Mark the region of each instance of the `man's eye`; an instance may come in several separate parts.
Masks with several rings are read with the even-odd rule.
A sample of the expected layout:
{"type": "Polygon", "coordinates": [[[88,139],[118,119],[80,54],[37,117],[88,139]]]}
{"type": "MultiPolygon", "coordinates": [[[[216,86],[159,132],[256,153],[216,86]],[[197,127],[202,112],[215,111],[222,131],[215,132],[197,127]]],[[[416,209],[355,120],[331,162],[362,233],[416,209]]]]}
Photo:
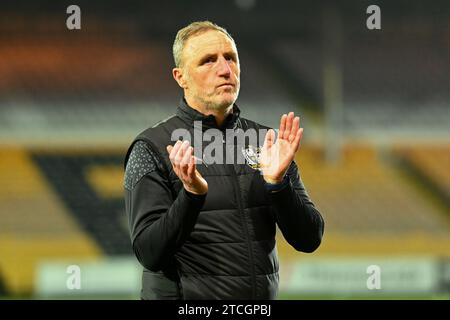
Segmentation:
{"type": "Polygon", "coordinates": [[[202,64],[206,64],[214,62],[214,59],[212,58],[208,58],[204,60],[202,64]]]}

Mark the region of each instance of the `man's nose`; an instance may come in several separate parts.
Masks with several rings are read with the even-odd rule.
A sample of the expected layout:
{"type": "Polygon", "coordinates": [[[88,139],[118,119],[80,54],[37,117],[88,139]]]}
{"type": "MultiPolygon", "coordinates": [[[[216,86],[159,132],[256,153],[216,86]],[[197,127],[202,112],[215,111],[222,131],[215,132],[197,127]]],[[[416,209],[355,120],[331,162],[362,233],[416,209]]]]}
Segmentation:
{"type": "Polygon", "coordinates": [[[220,57],[218,63],[218,74],[219,76],[228,77],[231,75],[231,69],[228,62],[224,57],[220,57]]]}

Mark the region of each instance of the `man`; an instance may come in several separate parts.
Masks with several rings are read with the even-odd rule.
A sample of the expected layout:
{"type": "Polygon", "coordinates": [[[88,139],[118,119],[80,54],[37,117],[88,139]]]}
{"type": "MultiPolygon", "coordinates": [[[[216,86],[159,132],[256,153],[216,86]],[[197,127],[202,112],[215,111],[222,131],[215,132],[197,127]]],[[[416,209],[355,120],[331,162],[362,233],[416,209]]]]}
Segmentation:
{"type": "MultiPolygon", "coordinates": [[[[309,198],[299,176],[294,157],[299,147],[303,129],[299,127],[299,119],[292,112],[281,117],[279,132],[276,140],[274,130],[268,130],[255,165],[251,167],[245,163],[209,162],[195,155],[191,140],[171,141],[174,130],[184,129],[195,135],[194,126],[201,121],[200,133],[214,132],[225,135],[229,131],[263,130],[267,128],[240,116],[240,111],[235,103],[240,89],[240,69],[238,53],[233,39],[226,30],[210,22],[193,22],[178,32],[173,47],[175,66],[172,75],[184,92],[184,97],[175,115],[138,135],[129,148],[125,161],[125,199],[131,234],[132,246],[137,258],[144,268],[141,299],[273,299],[277,297],[279,277],[275,236],[276,224],[288,242],[298,251],[313,252],[321,242],[324,225],[322,217],[309,198]]],[[[257,153],[262,144],[258,141],[258,146],[226,144],[224,139],[216,139],[225,154],[253,149],[257,153]]]]}

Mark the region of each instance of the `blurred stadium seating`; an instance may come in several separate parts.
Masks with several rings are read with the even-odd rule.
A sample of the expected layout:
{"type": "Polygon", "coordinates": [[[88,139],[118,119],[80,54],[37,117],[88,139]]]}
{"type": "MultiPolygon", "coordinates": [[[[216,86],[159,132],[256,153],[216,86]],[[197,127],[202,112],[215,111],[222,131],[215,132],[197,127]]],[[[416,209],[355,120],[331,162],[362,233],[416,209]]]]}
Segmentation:
{"type": "MultiPolygon", "coordinates": [[[[298,261],[314,262],[316,258],[340,257],[345,258],[381,257],[388,260],[398,257],[427,257],[448,262],[450,250],[450,77],[449,6],[444,6],[440,14],[430,13],[411,25],[407,19],[394,19],[403,13],[397,6],[385,21],[389,27],[384,37],[346,25],[342,64],[343,74],[344,130],[338,138],[343,141],[340,158],[334,162],[326,162],[324,137],[330,129],[324,120],[323,93],[323,57],[328,45],[321,42],[316,23],[318,6],[311,5],[310,11],[299,12],[298,27],[292,18],[296,11],[260,2],[253,11],[241,12],[233,5],[231,12],[239,11],[231,21],[222,10],[211,17],[228,27],[236,38],[241,60],[242,82],[238,103],[244,116],[275,127],[281,114],[292,109],[301,114],[305,135],[297,160],[303,180],[312,198],[323,214],[326,222],[326,231],[322,247],[311,256],[295,253],[278,232],[278,249],[285,272],[291,272],[298,261]],[[272,25],[265,20],[272,15],[278,17],[272,25]],[[252,21],[252,27],[245,28],[245,21],[252,21]]],[[[185,23],[205,16],[191,14],[181,22],[174,18],[161,21],[157,16],[181,16],[186,9],[180,3],[167,5],[165,15],[153,12],[152,20],[136,12],[150,8],[138,0],[139,5],[121,14],[117,3],[107,12],[96,6],[83,22],[83,32],[68,32],[55,10],[38,14],[30,8],[10,6],[0,21],[0,232],[0,297],[40,298],[39,293],[52,269],[51,263],[87,264],[118,259],[111,270],[129,270],[130,264],[119,259],[130,258],[139,267],[132,255],[123,203],[123,158],[128,145],[138,132],[173,113],[182,93],[171,77],[171,43],[175,30],[185,23]]],[[[432,293],[449,293],[450,277],[443,277],[432,293]]],[[[345,21],[359,21],[351,10],[345,21]]],[[[301,4],[292,2],[292,8],[301,8],[301,4]]]]}
{"type": "Polygon", "coordinates": [[[420,179],[434,192],[440,195],[449,207],[450,205],[450,173],[449,169],[450,157],[450,148],[447,146],[438,146],[429,145],[421,147],[403,147],[396,150],[399,157],[403,160],[403,164],[407,166],[412,174],[417,176],[420,179]]]}

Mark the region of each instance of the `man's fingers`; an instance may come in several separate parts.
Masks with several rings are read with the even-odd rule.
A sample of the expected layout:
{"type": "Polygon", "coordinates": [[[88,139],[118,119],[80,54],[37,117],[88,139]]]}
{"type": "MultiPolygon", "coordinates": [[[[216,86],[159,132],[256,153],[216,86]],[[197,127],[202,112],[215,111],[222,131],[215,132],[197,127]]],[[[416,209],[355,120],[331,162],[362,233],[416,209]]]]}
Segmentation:
{"type": "Polygon", "coordinates": [[[265,147],[270,149],[272,146],[274,142],[275,138],[275,133],[273,129],[270,129],[266,134],[264,144],[265,147]]]}
{"type": "Polygon", "coordinates": [[[300,120],[300,116],[299,118],[298,116],[294,118],[293,125],[293,130],[291,131],[297,132],[299,128],[300,120]]]}
{"type": "Polygon", "coordinates": [[[179,149],[176,155],[175,156],[174,161],[176,165],[180,165],[181,161],[183,158],[184,154],[189,146],[189,140],[188,142],[187,140],[183,142],[179,148],[179,149]]]}
{"type": "Polygon", "coordinates": [[[298,130],[294,140],[293,144],[295,152],[297,152],[300,146],[300,142],[302,138],[303,132],[303,128],[302,128],[298,129],[298,130]]]}
{"type": "Polygon", "coordinates": [[[183,156],[180,162],[180,166],[184,174],[187,174],[188,164],[189,166],[191,155],[192,157],[192,147],[188,147],[185,151],[183,156]]]}
{"type": "Polygon", "coordinates": [[[293,142],[295,138],[299,128],[299,124],[300,120],[299,117],[295,117],[293,121],[291,131],[288,140],[291,144],[293,142]]]}
{"type": "Polygon", "coordinates": [[[183,143],[179,140],[178,140],[173,147],[169,145],[168,147],[167,145],[167,149],[169,153],[169,158],[172,163],[173,163],[175,157],[179,149],[182,144],[183,143]],[[169,150],[170,147],[170,152],[169,150]]]}
{"type": "Polygon", "coordinates": [[[196,168],[195,160],[194,156],[191,156],[190,161],[188,167],[188,171],[187,173],[188,175],[192,180],[195,176],[195,172],[196,168]]]}
{"type": "Polygon", "coordinates": [[[181,141],[177,141],[174,146],[170,145],[166,146],[166,149],[169,154],[169,158],[176,175],[178,176],[179,172],[179,171],[175,165],[174,162],[174,157],[176,154],[176,150],[180,148],[179,147],[181,143],[181,141]]]}
{"type": "Polygon", "coordinates": [[[293,112],[289,112],[289,113],[286,120],[286,126],[283,135],[283,139],[288,140],[291,133],[292,124],[294,116],[294,114],[293,112]]]}
{"type": "Polygon", "coordinates": [[[280,137],[283,138],[284,132],[286,127],[286,123],[287,115],[285,114],[283,114],[280,120],[280,125],[278,135],[279,139],[280,137]]]}

